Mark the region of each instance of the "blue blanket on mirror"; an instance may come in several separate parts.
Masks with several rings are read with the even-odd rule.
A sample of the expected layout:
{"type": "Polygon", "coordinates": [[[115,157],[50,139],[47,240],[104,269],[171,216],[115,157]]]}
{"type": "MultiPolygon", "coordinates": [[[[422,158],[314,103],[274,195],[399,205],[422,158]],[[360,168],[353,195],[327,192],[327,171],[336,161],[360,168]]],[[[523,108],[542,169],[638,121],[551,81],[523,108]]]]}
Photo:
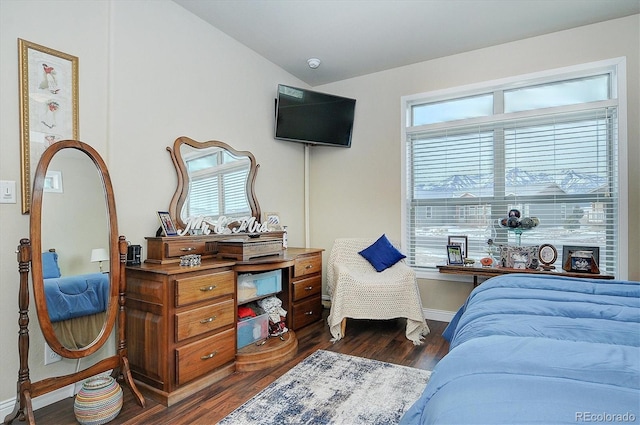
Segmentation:
{"type": "Polygon", "coordinates": [[[401,424],[505,424],[536,423],[573,424],[583,422],[631,422],[640,420],[640,282],[575,279],[538,275],[505,275],[488,280],[475,289],[449,325],[444,335],[450,342],[450,352],[438,363],[421,397],[403,416],[401,424]]]}
{"type": "Polygon", "coordinates": [[[51,322],[56,322],[73,318],[85,316],[106,311],[107,306],[109,299],[109,274],[103,273],[93,273],[80,275],[56,278],[44,279],[45,295],[49,314],[51,322]]]}

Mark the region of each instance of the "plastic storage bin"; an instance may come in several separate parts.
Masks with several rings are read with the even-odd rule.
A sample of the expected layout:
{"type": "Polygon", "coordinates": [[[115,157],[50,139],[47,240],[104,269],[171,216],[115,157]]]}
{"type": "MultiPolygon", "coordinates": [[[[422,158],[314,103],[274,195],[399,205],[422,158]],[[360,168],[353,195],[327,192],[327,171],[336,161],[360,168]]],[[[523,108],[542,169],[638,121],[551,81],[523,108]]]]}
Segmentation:
{"type": "Polygon", "coordinates": [[[238,275],[238,302],[240,303],[246,300],[276,293],[282,291],[282,273],[280,269],[268,272],[255,274],[242,274],[238,275]]]}
{"type": "Polygon", "coordinates": [[[237,348],[239,349],[260,340],[264,339],[268,337],[268,314],[265,313],[258,316],[240,321],[237,324],[237,348]]]}

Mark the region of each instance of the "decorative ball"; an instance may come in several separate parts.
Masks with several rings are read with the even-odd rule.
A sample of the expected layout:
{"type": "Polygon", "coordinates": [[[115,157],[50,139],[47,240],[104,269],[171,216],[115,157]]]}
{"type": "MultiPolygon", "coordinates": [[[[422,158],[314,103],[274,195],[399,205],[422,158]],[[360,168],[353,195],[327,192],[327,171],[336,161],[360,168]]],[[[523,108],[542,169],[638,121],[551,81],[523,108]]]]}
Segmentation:
{"type": "Polygon", "coordinates": [[[507,226],[511,228],[517,228],[520,224],[520,223],[517,217],[513,216],[511,217],[509,217],[507,221],[507,226]]]}
{"type": "Polygon", "coordinates": [[[521,216],[521,214],[519,210],[515,209],[511,209],[508,214],[508,217],[513,217],[520,218],[521,216]]]}
{"type": "Polygon", "coordinates": [[[82,387],[76,396],[74,403],[74,411],[76,418],[81,425],[99,425],[104,424],[112,420],[119,414],[123,404],[123,391],[119,384],[111,376],[98,376],[89,379],[83,383],[82,387]]]}
{"type": "Polygon", "coordinates": [[[503,227],[507,227],[507,224],[508,218],[506,217],[500,219],[500,225],[503,227]]]}
{"type": "Polygon", "coordinates": [[[525,229],[530,229],[534,227],[535,226],[534,222],[531,218],[527,217],[521,219],[521,227],[525,229]]]}

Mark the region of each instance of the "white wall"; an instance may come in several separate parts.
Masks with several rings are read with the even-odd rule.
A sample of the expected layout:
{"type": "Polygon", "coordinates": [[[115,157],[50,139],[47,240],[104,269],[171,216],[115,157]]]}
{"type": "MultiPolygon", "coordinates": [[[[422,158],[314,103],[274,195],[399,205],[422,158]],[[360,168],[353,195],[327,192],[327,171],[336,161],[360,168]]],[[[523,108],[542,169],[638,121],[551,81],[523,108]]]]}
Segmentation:
{"type": "MultiPolygon", "coordinates": [[[[335,238],[347,236],[378,236],[384,232],[399,240],[401,233],[401,111],[401,96],[409,95],[623,56],[627,56],[628,114],[628,154],[629,186],[629,228],[620,230],[629,234],[629,279],[640,280],[640,192],[639,98],[640,14],[625,18],[505,44],[333,83],[313,88],[357,99],[353,144],[350,150],[311,148],[311,241],[314,246],[329,248],[335,238]]],[[[453,311],[459,307],[473,287],[468,283],[426,279],[419,282],[424,308],[453,311]]]]}
{"type": "MultiPolygon", "coordinates": [[[[300,86],[305,84],[194,16],[173,2],[165,0],[107,1],[37,1],[1,0],[0,5],[0,70],[0,179],[20,182],[20,148],[18,98],[18,56],[17,39],[21,38],[79,57],[80,139],[96,148],[108,165],[115,192],[120,234],[146,248],[144,237],[154,235],[159,224],[154,212],[167,209],[177,183],[176,175],[166,148],[178,137],[185,135],[197,140],[222,140],[239,150],[251,150],[260,165],[255,185],[262,210],[279,212],[291,231],[289,242],[292,246],[304,244],[303,178],[304,150],[302,145],[275,141],[272,136],[275,94],[278,82],[300,86]]],[[[0,204],[0,338],[2,357],[0,368],[0,417],[13,408],[18,370],[18,271],[15,251],[20,239],[29,236],[29,215],[22,215],[19,194],[17,204],[0,204]]],[[[44,341],[38,329],[33,305],[30,316],[31,329],[30,368],[32,381],[74,371],[77,362],[67,361],[43,366],[44,341]]],[[[80,363],[82,368],[115,349],[110,348],[80,363]]]]}

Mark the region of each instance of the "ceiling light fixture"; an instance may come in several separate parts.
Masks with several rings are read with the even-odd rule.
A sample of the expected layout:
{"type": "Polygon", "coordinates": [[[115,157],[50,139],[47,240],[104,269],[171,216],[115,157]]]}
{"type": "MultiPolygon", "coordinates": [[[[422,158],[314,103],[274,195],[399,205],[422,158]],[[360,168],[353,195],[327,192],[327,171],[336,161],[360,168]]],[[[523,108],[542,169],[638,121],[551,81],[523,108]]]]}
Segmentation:
{"type": "Polygon", "coordinates": [[[306,61],[311,69],[315,69],[319,67],[321,63],[320,59],[316,58],[311,58],[306,61]]]}

